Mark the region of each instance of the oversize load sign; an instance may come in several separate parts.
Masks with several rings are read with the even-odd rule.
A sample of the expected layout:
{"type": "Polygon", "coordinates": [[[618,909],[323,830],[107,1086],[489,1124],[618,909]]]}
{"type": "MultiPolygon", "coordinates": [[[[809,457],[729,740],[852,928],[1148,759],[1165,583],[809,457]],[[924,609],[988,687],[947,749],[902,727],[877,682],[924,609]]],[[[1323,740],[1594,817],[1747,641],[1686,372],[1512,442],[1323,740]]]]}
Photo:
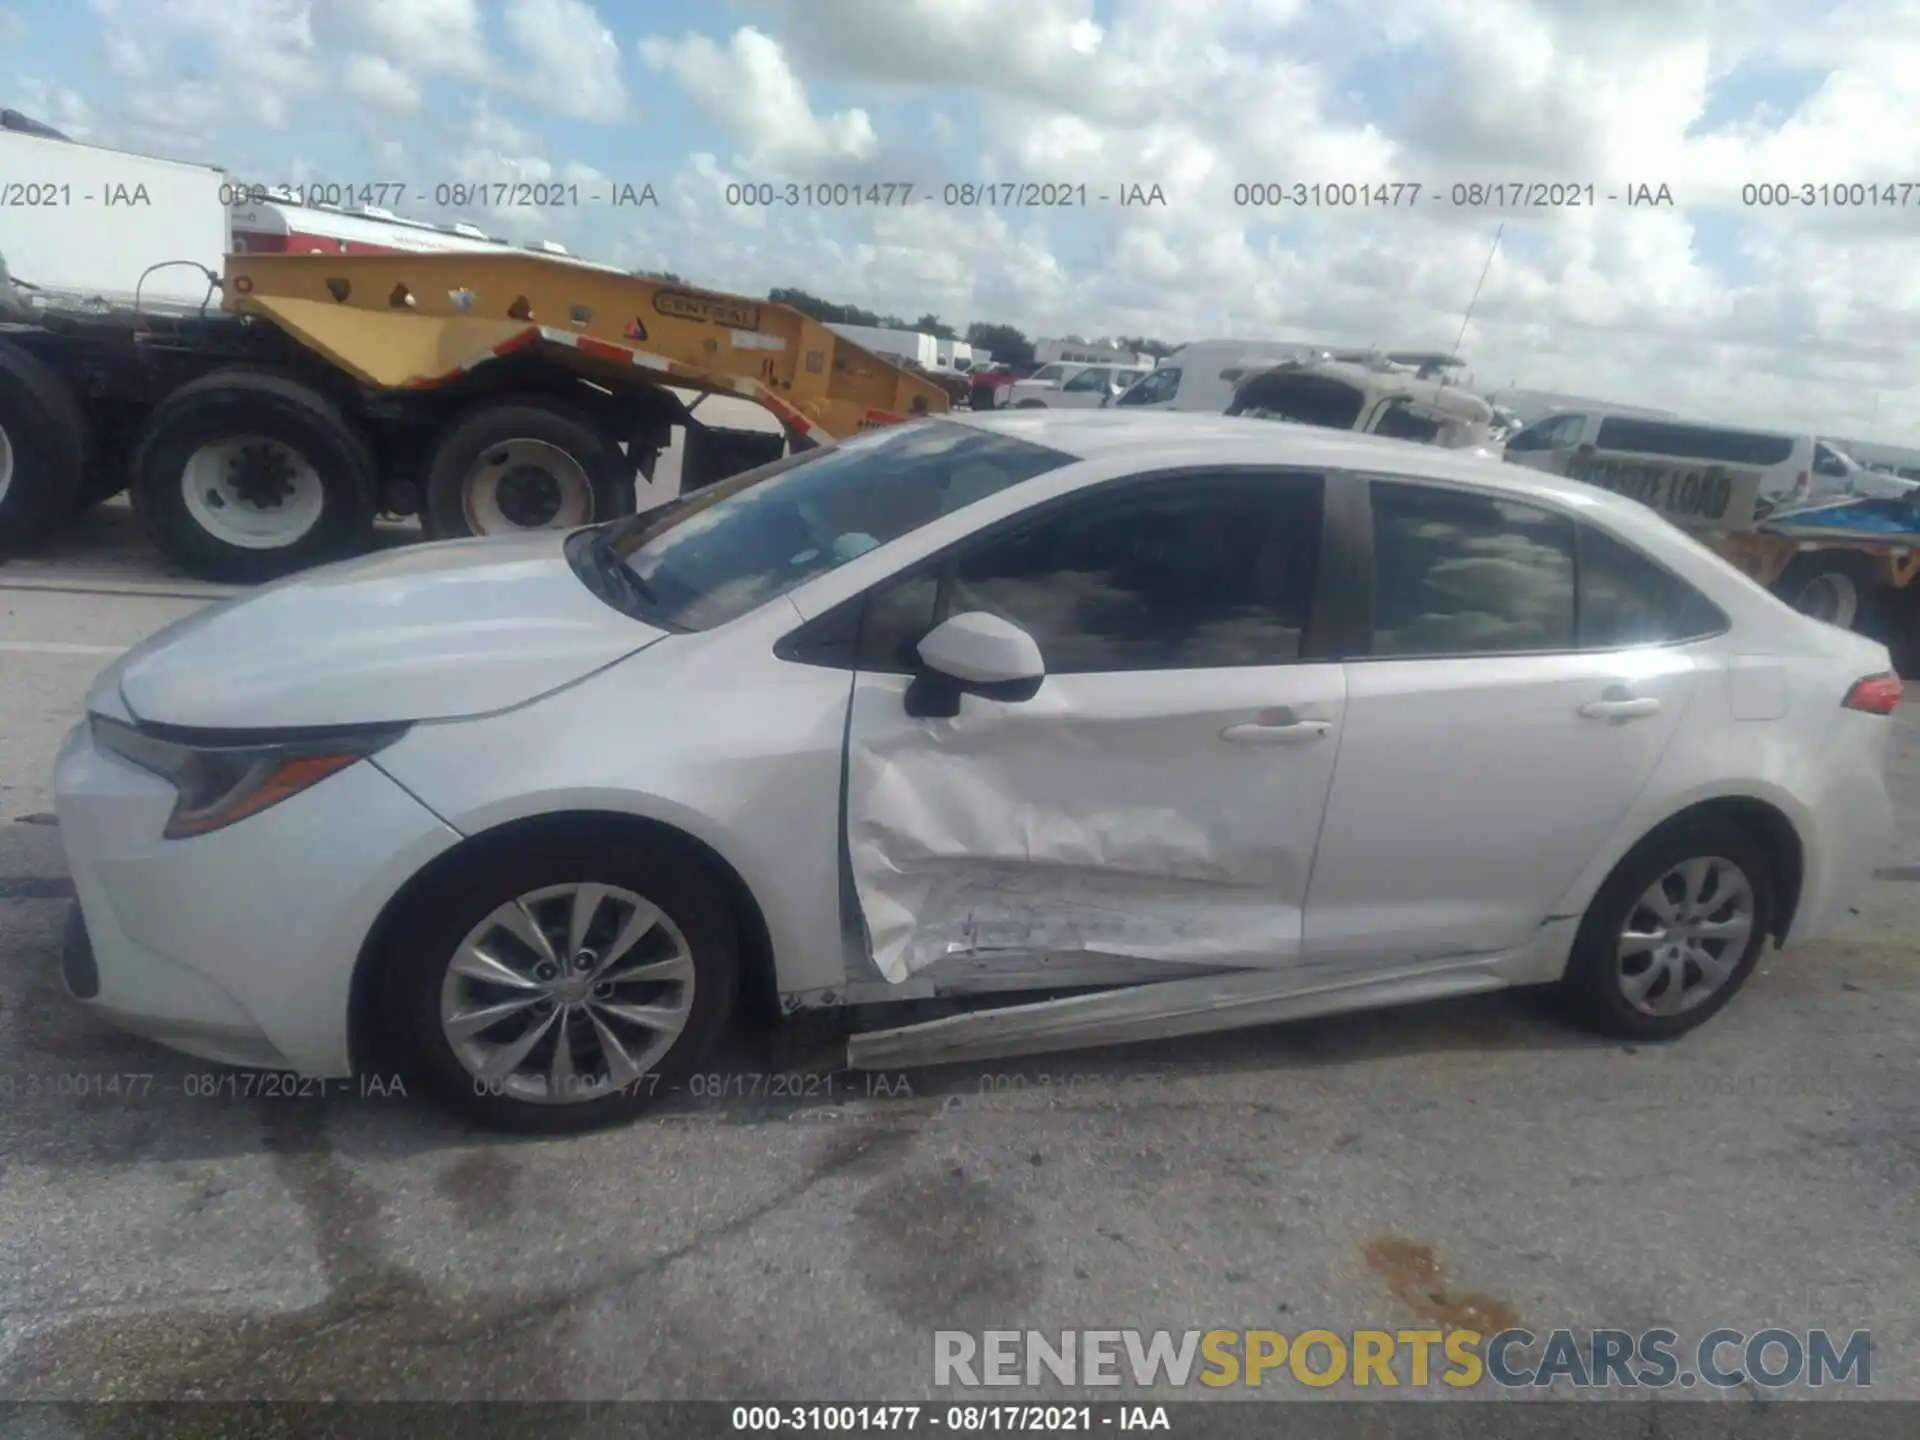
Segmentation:
{"type": "Polygon", "coordinates": [[[725,297],[702,295],[679,291],[664,290],[656,293],[653,303],[657,313],[674,318],[715,324],[739,330],[757,331],[760,327],[760,313],[757,305],[725,297]]]}
{"type": "Polygon", "coordinates": [[[1752,526],[1761,477],[1757,472],[1729,470],[1721,466],[1705,466],[1678,461],[1628,459],[1602,455],[1574,458],[1567,469],[1570,477],[1638,500],[1684,528],[1737,531],[1752,526]]]}

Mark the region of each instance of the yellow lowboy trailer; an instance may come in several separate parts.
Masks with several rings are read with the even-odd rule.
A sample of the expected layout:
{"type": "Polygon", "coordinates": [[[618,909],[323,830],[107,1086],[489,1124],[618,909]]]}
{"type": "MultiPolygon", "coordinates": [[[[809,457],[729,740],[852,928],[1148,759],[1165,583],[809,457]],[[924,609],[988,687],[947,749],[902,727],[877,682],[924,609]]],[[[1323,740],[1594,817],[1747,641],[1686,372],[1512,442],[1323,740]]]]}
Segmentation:
{"type": "Polygon", "coordinates": [[[264,317],[375,390],[406,390],[451,385],[501,357],[531,355],[606,386],[662,385],[745,397],[771,412],[797,439],[840,439],[872,426],[948,409],[943,389],[861,348],[790,307],[532,255],[433,253],[416,255],[235,255],[227,263],[225,308],[264,317]]]}
{"type": "Polygon", "coordinates": [[[0,431],[22,434],[6,505],[0,507],[0,553],[22,551],[76,509],[127,488],[155,546],[188,574],[223,581],[262,581],[366,546],[378,514],[417,515],[431,539],[574,527],[633,512],[637,482],[678,439],[682,492],[798,449],[949,409],[945,391],[785,306],[533,254],[437,253],[344,255],[231,255],[226,263],[220,311],[0,311],[0,431]],[[748,400],[779,422],[769,431],[706,424],[696,412],[713,394],[748,400]]]}

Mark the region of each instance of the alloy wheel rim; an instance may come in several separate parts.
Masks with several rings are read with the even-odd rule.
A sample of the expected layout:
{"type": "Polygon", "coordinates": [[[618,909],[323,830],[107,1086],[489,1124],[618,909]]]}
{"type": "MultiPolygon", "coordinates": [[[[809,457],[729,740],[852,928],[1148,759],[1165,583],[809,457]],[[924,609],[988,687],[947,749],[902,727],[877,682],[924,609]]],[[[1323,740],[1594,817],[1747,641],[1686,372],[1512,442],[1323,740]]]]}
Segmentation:
{"type": "Polygon", "coordinates": [[[667,1054],[686,1026],[694,997],[695,973],[690,946],[672,920],[637,892],[602,884],[585,882],[538,888],[494,909],[461,941],[449,963],[441,993],[441,1033],[479,1091],[533,1103],[562,1105],[588,1102],[634,1086],[667,1054]]]}
{"type": "Polygon", "coordinates": [[[1627,916],[1617,941],[1616,976],[1623,998],[1642,1014],[1664,1017],[1690,1012],[1722,990],[1731,979],[1752,937],[1756,915],[1753,889],[1743,869],[1724,857],[1694,857],[1668,870],[1643,892],[1627,916]]]}

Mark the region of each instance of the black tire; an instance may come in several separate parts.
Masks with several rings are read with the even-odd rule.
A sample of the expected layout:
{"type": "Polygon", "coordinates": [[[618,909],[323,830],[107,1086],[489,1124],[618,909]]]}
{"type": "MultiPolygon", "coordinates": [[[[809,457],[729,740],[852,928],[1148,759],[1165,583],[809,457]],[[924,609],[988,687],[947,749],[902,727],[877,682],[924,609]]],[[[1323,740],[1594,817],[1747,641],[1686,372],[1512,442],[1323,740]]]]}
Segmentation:
{"type": "Polygon", "coordinates": [[[1920,680],[1920,584],[1882,594],[1880,638],[1889,647],[1896,671],[1903,680],[1920,680]]]}
{"type": "Polygon", "coordinates": [[[96,412],[90,435],[90,450],[85,470],[75,492],[73,514],[81,515],[126,490],[129,485],[133,452],[139,437],[143,416],[136,414],[120,414],[104,409],[96,412]]]}
{"type": "Polygon", "coordinates": [[[1813,551],[1794,557],[1771,587],[1776,596],[1797,610],[1859,633],[1869,633],[1878,622],[1879,585],[1870,560],[1865,556],[1843,551],[1813,551]]]}
{"type": "Polygon", "coordinates": [[[1746,831],[1727,821],[1702,816],[1657,830],[1624,858],[1596,895],[1579,927],[1567,971],[1557,990],[1565,1008],[1584,1026],[1614,1038],[1651,1042],[1673,1039],[1705,1023],[1741,989],[1768,941],[1776,911],[1775,876],[1767,852],[1746,831]],[[1753,926],[1745,945],[1723,985],[1691,1008],[1669,1015],[1651,1015],[1633,1005],[1625,994],[1617,960],[1619,939],[1648,889],[1677,866],[1693,858],[1720,858],[1740,869],[1752,893],[1753,926]]]}
{"type": "Polygon", "coordinates": [[[175,566],[199,579],[229,583],[260,583],[360,551],[369,544],[374,515],[377,466],[370,445],[330,400],[304,383],[276,373],[234,367],[207,374],[175,390],[150,414],[136,442],[127,487],[150,541],[175,566]],[[245,437],[257,437],[291,449],[312,467],[319,480],[320,511],[312,526],[283,544],[256,548],[230,542],[198,521],[187,504],[182,484],[188,462],[202,447],[245,437]]]}
{"type": "Polygon", "coordinates": [[[1014,404],[1011,408],[1023,409],[1028,408],[1047,408],[1046,402],[1036,399],[1022,399],[1014,404]]]}
{"type": "Polygon", "coordinates": [[[599,833],[544,838],[537,846],[482,848],[410,903],[387,946],[380,986],[383,1031],[393,1052],[388,1058],[443,1107],[487,1129],[525,1134],[556,1135],[582,1132],[626,1122],[666,1095],[710,1049],[735,1011],[740,984],[737,931],[721,890],[701,866],[669,845],[608,839],[599,833]],[[687,940],[695,975],[690,1013],[678,1038],[641,1081],[588,1100],[554,1105],[503,1094],[478,1081],[455,1054],[440,1024],[441,988],[458,946],[495,908],[541,888],[578,883],[606,884],[629,891],[653,903],[687,940]]]}
{"type": "MultiPolygon", "coordinates": [[[[430,539],[445,539],[546,528],[550,520],[487,531],[475,517],[468,489],[468,476],[487,454],[515,440],[541,441],[561,451],[581,467],[591,491],[591,514],[579,523],[596,523],[633,514],[636,508],[633,462],[621,451],[619,443],[588,416],[561,401],[539,395],[511,396],[483,403],[456,419],[435,445],[428,469],[422,522],[430,539]]],[[[526,515],[543,516],[547,499],[561,494],[557,488],[545,493],[533,493],[523,497],[526,515]]]]}
{"type": "Polygon", "coordinates": [[[0,431],[5,431],[12,472],[0,501],[0,558],[30,553],[71,516],[87,465],[88,437],[84,414],[66,381],[42,361],[18,347],[0,342],[0,431]]]}

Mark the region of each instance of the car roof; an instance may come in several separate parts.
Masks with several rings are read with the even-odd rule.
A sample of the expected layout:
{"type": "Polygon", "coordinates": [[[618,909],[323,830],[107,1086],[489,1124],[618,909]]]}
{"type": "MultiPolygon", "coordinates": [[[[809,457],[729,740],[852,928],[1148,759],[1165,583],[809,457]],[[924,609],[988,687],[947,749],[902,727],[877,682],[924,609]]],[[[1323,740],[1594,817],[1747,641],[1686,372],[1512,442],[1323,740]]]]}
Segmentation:
{"type": "Polygon", "coordinates": [[[1127,456],[1137,461],[1140,469],[1167,468],[1199,457],[1208,463],[1299,466],[1320,469],[1375,470],[1459,480],[1522,493],[1605,494],[1592,487],[1498,461],[1493,456],[1354,432],[1253,417],[1232,417],[1210,412],[1045,409],[946,413],[939,419],[1003,434],[1065,453],[1081,461],[1127,456]]]}
{"type": "Polygon", "coordinates": [[[1261,418],[1227,416],[1208,412],[1047,409],[947,413],[940,419],[1018,438],[1089,462],[1125,457],[1141,471],[1196,464],[1291,466],[1324,471],[1359,471],[1456,482],[1522,500],[1547,498],[1604,515],[1609,524],[1634,534],[1663,536],[1671,525],[1639,502],[1585,483],[1504,461],[1486,450],[1449,448],[1412,441],[1261,418]]]}

